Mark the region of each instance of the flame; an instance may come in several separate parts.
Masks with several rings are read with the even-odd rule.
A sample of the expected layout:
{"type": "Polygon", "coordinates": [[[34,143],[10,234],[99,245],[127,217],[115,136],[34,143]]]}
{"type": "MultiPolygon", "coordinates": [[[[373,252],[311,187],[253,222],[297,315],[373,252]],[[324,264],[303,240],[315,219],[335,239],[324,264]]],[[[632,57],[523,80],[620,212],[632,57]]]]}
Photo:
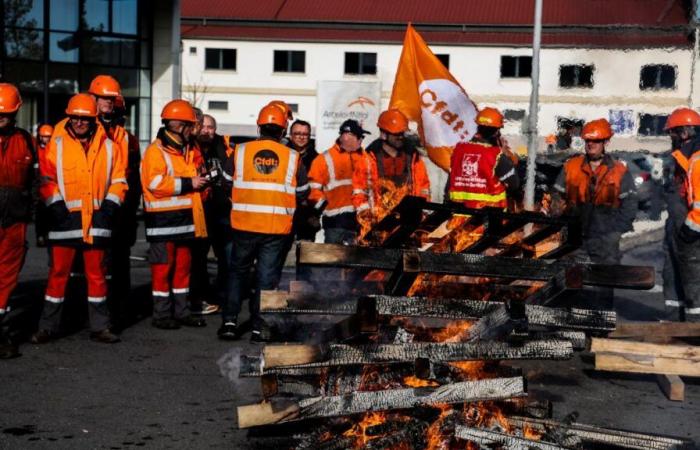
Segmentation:
{"type": "Polygon", "coordinates": [[[369,412],[364,414],[362,420],[354,424],[353,427],[343,433],[343,436],[348,437],[356,437],[354,448],[362,448],[371,440],[381,436],[367,436],[366,433],[369,428],[385,423],[387,419],[386,413],[382,412],[369,412]]]}
{"type": "Polygon", "coordinates": [[[398,187],[391,180],[385,179],[377,179],[379,196],[374,198],[375,203],[372,209],[372,213],[368,219],[364,216],[358,215],[358,220],[361,229],[359,235],[358,242],[362,245],[380,245],[392,231],[375,232],[370,233],[374,225],[386,217],[401,201],[405,196],[409,194],[409,184],[398,187]]]}
{"type": "Polygon", "coordinates": [[[465,338],[468,333],[469,329],[472,325],[474,321],[461,320],[452,322],[445,327],[433,333],[433,339],[437,342],[459,342],[465,338]]]}
{"type": "Polygon", "coordinates": [[[483,375],[485,375],[485,370],[486,362],[482,361],[458,361],[449,363],[449,365],[459,370],[466,381],[467,380],[473,380],[487,378],[483,375]]]}
{"type": "Polygon", "coordinates": [[[440,408],[440,416],[430,425],[426,431],[426,450],[436,450],[449,449],[452,438],[451,434],[447,436],[442,433],[442,425],[446,417],[453,412],[453,408],[447,404],[438,404],[433,406],[440,408]]]}
{"type": "Polygon", "coordinates": [[[523,437],[524,437],[530,440],[541,440],[543,433],[528,424],[525,424],[523,428],[523,437]]]}
{"type": "Polygon", "coordinates": [[[403,378],[403,384],[408,387],[418,388],[421,387],[436,387],[440,384],[431,380],[426,380],[418,378],[412,375],[413,376],[407,376],[403,378]]]}

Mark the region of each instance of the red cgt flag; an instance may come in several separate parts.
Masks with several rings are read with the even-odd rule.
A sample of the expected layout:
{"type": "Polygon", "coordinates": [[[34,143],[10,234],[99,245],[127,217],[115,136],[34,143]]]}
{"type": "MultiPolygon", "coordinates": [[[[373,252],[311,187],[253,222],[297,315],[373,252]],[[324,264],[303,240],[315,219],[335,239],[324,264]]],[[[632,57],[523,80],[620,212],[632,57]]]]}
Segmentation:
{"type": "Polygon", "coordinates": [[[430,159],[442,169],[449,171],[452,151],[457,143],[469,140],[476,130],[476,120],[477,108],[457,81],[432,52],[420,35],[408,24],[391,98],[390,108],[396,108],[403,112],[409,119],[418,123],[420,136],[430,159]]]}

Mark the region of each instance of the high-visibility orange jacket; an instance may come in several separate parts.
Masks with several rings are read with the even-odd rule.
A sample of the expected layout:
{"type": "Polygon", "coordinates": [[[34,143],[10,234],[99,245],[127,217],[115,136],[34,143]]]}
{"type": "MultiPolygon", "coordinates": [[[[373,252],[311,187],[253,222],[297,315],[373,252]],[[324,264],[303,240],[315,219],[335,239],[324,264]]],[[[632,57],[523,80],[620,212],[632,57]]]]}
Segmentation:
{"type": "MultiPolygon", "coordinates": [[[[508,158],[498,147],[478,142],[469,142],[467,143],[459,143],[455,148],[451,157],[451,168],[449,178],[448,196],[451,201],[463,203],[466,207],[473,208],[491,207],[504,209],[507,205],[506,187],[502,180],[497,169],[509,161],[502,161],[501,158],[508,158]]],[[[510,177],[515,169],[509,165],[510,169],[505,175],[510,177]]]]}
{"type": "Polygon", "coordinates": [[[402,163],[394,163],[394,167],[404,167],[401,174],[388,174],[383,162],[383,158],[387,157],[382,149],[382,140],[375,140],[367,149],[367,157],[362,159],[361,163],[354,173],[353,178],[353,204],[358,212],[371,208],[381,200],[381,190],[380,179],[387,179],[393,182],[396,187],[408,186],[408,195],[430,199],[430,183],[426,168],[417,151],[401,152],[393,159],[403,159],[402,163]]]}
{"type": "Polygon", "coordinates": [[[203,206],[200,193],[193,190],[191,179],[199,174],[199,167],[202,163],[201,155],[197,149],[186,144],[182,149],[168,143],[166,132],[161,128],[156,139],[145,151],[141,163],[141,180],[145,211],[146,238],[150,242],[159,242],[206,237],[207,233],[203,206]]]}
{"type": "Polygon", "coordinates": [[[696,151],[691,157],[688,163],[686,189],[686,199],[688,207],[688,213],[683,224],[696,233],[700,233],[700,151],[696,151]]]}
{"type": "Polygon", "coordinates": [[[50,241],[64,245],[83,243],[90,244],[99,244],[111,238],[111,216],[116,208],[121,204],[128,189],[125,176],[126,161],[121,160],[121,152],[116,150],[112,141],[107,137],[103,127],[98,122],[95,132],[86,148],[66,127],[68,119],[64,119],[56,125],[40,167],[41,186],[40,195],[47,206],[57,208],[63,202],[70,213],[65,219],[53,224],[48,235],[50,241]]]}
{"type": "Polygon", "coordinates": [[[237,145],[226,167],[233,182],[232,195],[231,226],[236,230],[267,234],[289,234],[292,229],[292,222],[297,203],[297,198],[306,198],[309,188],[305,171],[301,165],[298,152],[270,139],[260,139],[237,145]]]}
{"type": "Polygon", "coordinates": [[[637,210],[634,183],[625,164],[606,154],[595,172],[591,167],[585,155],[578,155],[569,159],[564,165],[562,170],[553,188],[564,196],[568,209],[580,212],[584,223],[584,234],[591,235],[610,232],[624,232],[630,230],[637,210]]]}
{"type": "Polygon", "coordinates": [[[28,222],[30,218],[31,194],[31,189],[33,174],[34,151],[32,137],[24,129],[14,128],[7,133],[0,136],[0,227],[8,227],[18,222],[28,222]]]}
{"type": "Polygon", "coordinates": [[[344,228],[353,229],[357,226],[352,194],[353,190],[352,181],[355,168],[360,166],[362,160],[365,156],[363,149],[353,152],[344,151],[336,144],[314,159],[308,174],[310,190],[309,201],[317,210],[322,211],[324,228],[344,228]]]}

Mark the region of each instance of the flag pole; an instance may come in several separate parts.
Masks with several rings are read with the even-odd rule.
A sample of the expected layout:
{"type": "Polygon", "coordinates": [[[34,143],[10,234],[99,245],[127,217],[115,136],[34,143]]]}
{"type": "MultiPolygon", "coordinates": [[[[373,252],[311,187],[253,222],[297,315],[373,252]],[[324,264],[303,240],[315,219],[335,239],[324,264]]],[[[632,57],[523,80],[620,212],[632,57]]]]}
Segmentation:
{"type": "Polygon", "coordinates": [[[527,133],[528,143],[527,171],[524,204],[526,210],[534,210],[535,186],[535,163],[537,151],[538,136],[537,136],[539,93],[540,53],[541,34],[542,24],[542,6],[543,0],[535,0],[534,34],[533,39],[533,49],[531,78],[532,86],[529,109],[527,133]]]}

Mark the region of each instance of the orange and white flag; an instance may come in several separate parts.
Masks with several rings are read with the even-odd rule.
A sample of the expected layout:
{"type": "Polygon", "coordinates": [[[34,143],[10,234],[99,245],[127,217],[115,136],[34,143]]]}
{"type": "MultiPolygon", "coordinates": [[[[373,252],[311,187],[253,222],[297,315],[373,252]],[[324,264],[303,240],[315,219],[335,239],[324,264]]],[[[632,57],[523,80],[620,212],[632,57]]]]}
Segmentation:
{"type": "Polygon", "coordinates": [[[390,102],[390,108],[396,108],[403,112],[409,119],[418,123],[420,136],[430,159],[444,170],[449,171],[452,151],[457,143],[469,140],[476,130],[476,120],[477,108],[457,81],[434,54],[413,27],[409,23],[406,33],[390,102]]]}

